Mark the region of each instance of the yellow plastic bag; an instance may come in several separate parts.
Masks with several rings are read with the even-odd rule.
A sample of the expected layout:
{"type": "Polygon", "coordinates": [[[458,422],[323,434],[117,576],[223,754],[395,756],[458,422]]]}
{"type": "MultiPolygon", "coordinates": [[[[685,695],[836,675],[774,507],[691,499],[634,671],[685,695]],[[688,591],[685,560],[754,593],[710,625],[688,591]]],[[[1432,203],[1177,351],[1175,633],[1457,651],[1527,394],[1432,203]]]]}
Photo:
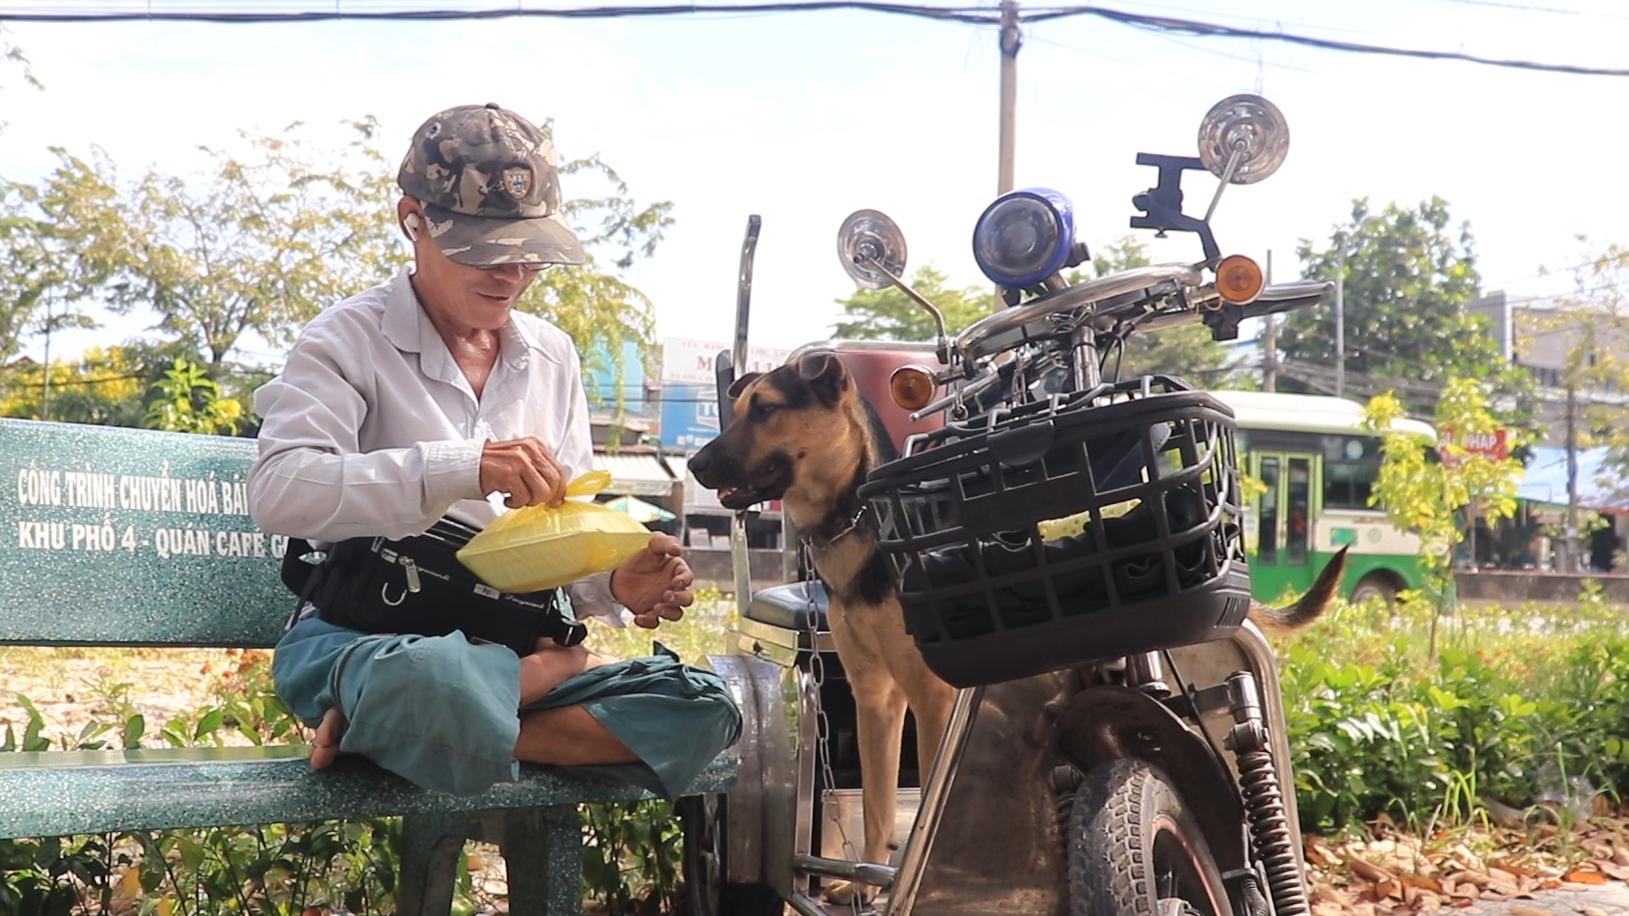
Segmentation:
{"type": "MultiPolygon", "coordinates": [[[[560,507],[541,505],[523,507],[506,513],[472,538],[457,554],[459,560],[488,585],[503,592],[522,593],[561,586],[597,573],[612,570],[647,546],[652,532],[627,515],[597,504],[569,499],[560,507]]],[[[603,471],[590,471],[569,482],[566,492],[568,497],[588,496],[601,491],[610,484],[610,475],[603,471]]]]}

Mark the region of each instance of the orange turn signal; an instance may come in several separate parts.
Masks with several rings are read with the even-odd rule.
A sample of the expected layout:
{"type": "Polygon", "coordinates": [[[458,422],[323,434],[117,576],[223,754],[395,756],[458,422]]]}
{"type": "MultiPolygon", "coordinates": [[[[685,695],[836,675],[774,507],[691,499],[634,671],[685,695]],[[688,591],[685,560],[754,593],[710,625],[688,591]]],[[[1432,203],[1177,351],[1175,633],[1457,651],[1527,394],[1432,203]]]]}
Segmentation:
{"type": "Polygon", "coordinates": [[[932,372],[924,366],[913,364],[897,368],[890,376],[889,382],[890,396],[899,407],[911,411],[919,410],[930,403],[936,387],[932,372]]]}
{"type": "Polygon", "coordinates": [[[1251,259],[1242,255],[1232,255],[1223,259],[1216,269],[1216,289],[1221,298],[1227,302],[1238,305],[1250,304],[1262,293],[1265,281],[1261,268],[1251,259]]]}

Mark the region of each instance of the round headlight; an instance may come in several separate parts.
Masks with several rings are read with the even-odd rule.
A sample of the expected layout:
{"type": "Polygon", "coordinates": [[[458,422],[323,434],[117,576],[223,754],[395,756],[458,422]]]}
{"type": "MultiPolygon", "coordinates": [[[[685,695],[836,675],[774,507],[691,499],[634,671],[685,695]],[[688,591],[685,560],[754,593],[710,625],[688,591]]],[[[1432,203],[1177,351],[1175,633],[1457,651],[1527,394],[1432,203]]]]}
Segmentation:
{"type": "Polygon", "coordinates": [[[993,282],[1005,287],[1024,287],[1046,278],[1063,268],[1074,242],[1072,204],[1063,194],[1046,188],[1031,188],[1003,194],[983,212],[975,228],[973,243],[975,258],[980,268],[993,282]]]}

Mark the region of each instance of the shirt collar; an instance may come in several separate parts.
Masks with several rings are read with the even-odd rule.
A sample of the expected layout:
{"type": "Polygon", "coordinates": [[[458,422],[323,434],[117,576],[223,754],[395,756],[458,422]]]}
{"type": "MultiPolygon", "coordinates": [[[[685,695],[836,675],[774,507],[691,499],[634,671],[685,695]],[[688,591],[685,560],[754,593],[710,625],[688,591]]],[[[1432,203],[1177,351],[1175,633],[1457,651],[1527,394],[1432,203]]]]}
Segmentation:
{"type": "MultiPolygon", "coordinates": [[[[426,337],[439,341],[439,335],[420,303],[411,285],[411,267],[404,267],[391,284],[382,324],[382,332],[394,347],[405,352],[424,353],[426,337]]],[[[499,331],[500,353],[502,359],[516,369],[526,368],[533,352],[557,364],[560,360],[547,350],[532,329],[511,317],[499,331]]]]}
{"type": "Polygon", "coordinates": [[[421,353],[423,349],[421,326],[421,318],[427,322],[410,282],[411,268],[404,267],[391,284],[382,321],[382,331],[387,340],[398,349],[407,352],[421,353]]]}

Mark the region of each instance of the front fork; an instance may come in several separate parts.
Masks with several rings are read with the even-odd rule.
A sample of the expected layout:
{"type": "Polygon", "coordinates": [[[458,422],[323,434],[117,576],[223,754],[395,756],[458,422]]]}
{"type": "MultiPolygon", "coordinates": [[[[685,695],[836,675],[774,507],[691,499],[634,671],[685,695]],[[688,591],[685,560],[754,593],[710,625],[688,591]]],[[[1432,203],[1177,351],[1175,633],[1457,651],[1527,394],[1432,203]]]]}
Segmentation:
{"type": "MultiPolygon", "coordinates": [[[[1232,752],[1239,795],[1248,822],[1253,868],[1238,869],[1224,876],[1239,916],[1305,916],[1311,911],[1305,885],[1285,719],[1276,668],[1269,646],[1252,625],[1243,628],[1232,644],[1242,655],[1243,667],[1228,675],[1224,682],[1209,689],[1189,691],[1188,701],[1195,716],[1224,711],[1234,723],[1222,738],[1223,748],[1232,752]],[[1258,884],[1257,868],[1271,895],[1272,907],[1268,911],[1258,884]],[[1291,786],[1289,796],[1282,787],[1291,786]]],[[[1157,700],[1172,694],[1158,652],[1127,658],[1127,681],[1157,700]]]]}

